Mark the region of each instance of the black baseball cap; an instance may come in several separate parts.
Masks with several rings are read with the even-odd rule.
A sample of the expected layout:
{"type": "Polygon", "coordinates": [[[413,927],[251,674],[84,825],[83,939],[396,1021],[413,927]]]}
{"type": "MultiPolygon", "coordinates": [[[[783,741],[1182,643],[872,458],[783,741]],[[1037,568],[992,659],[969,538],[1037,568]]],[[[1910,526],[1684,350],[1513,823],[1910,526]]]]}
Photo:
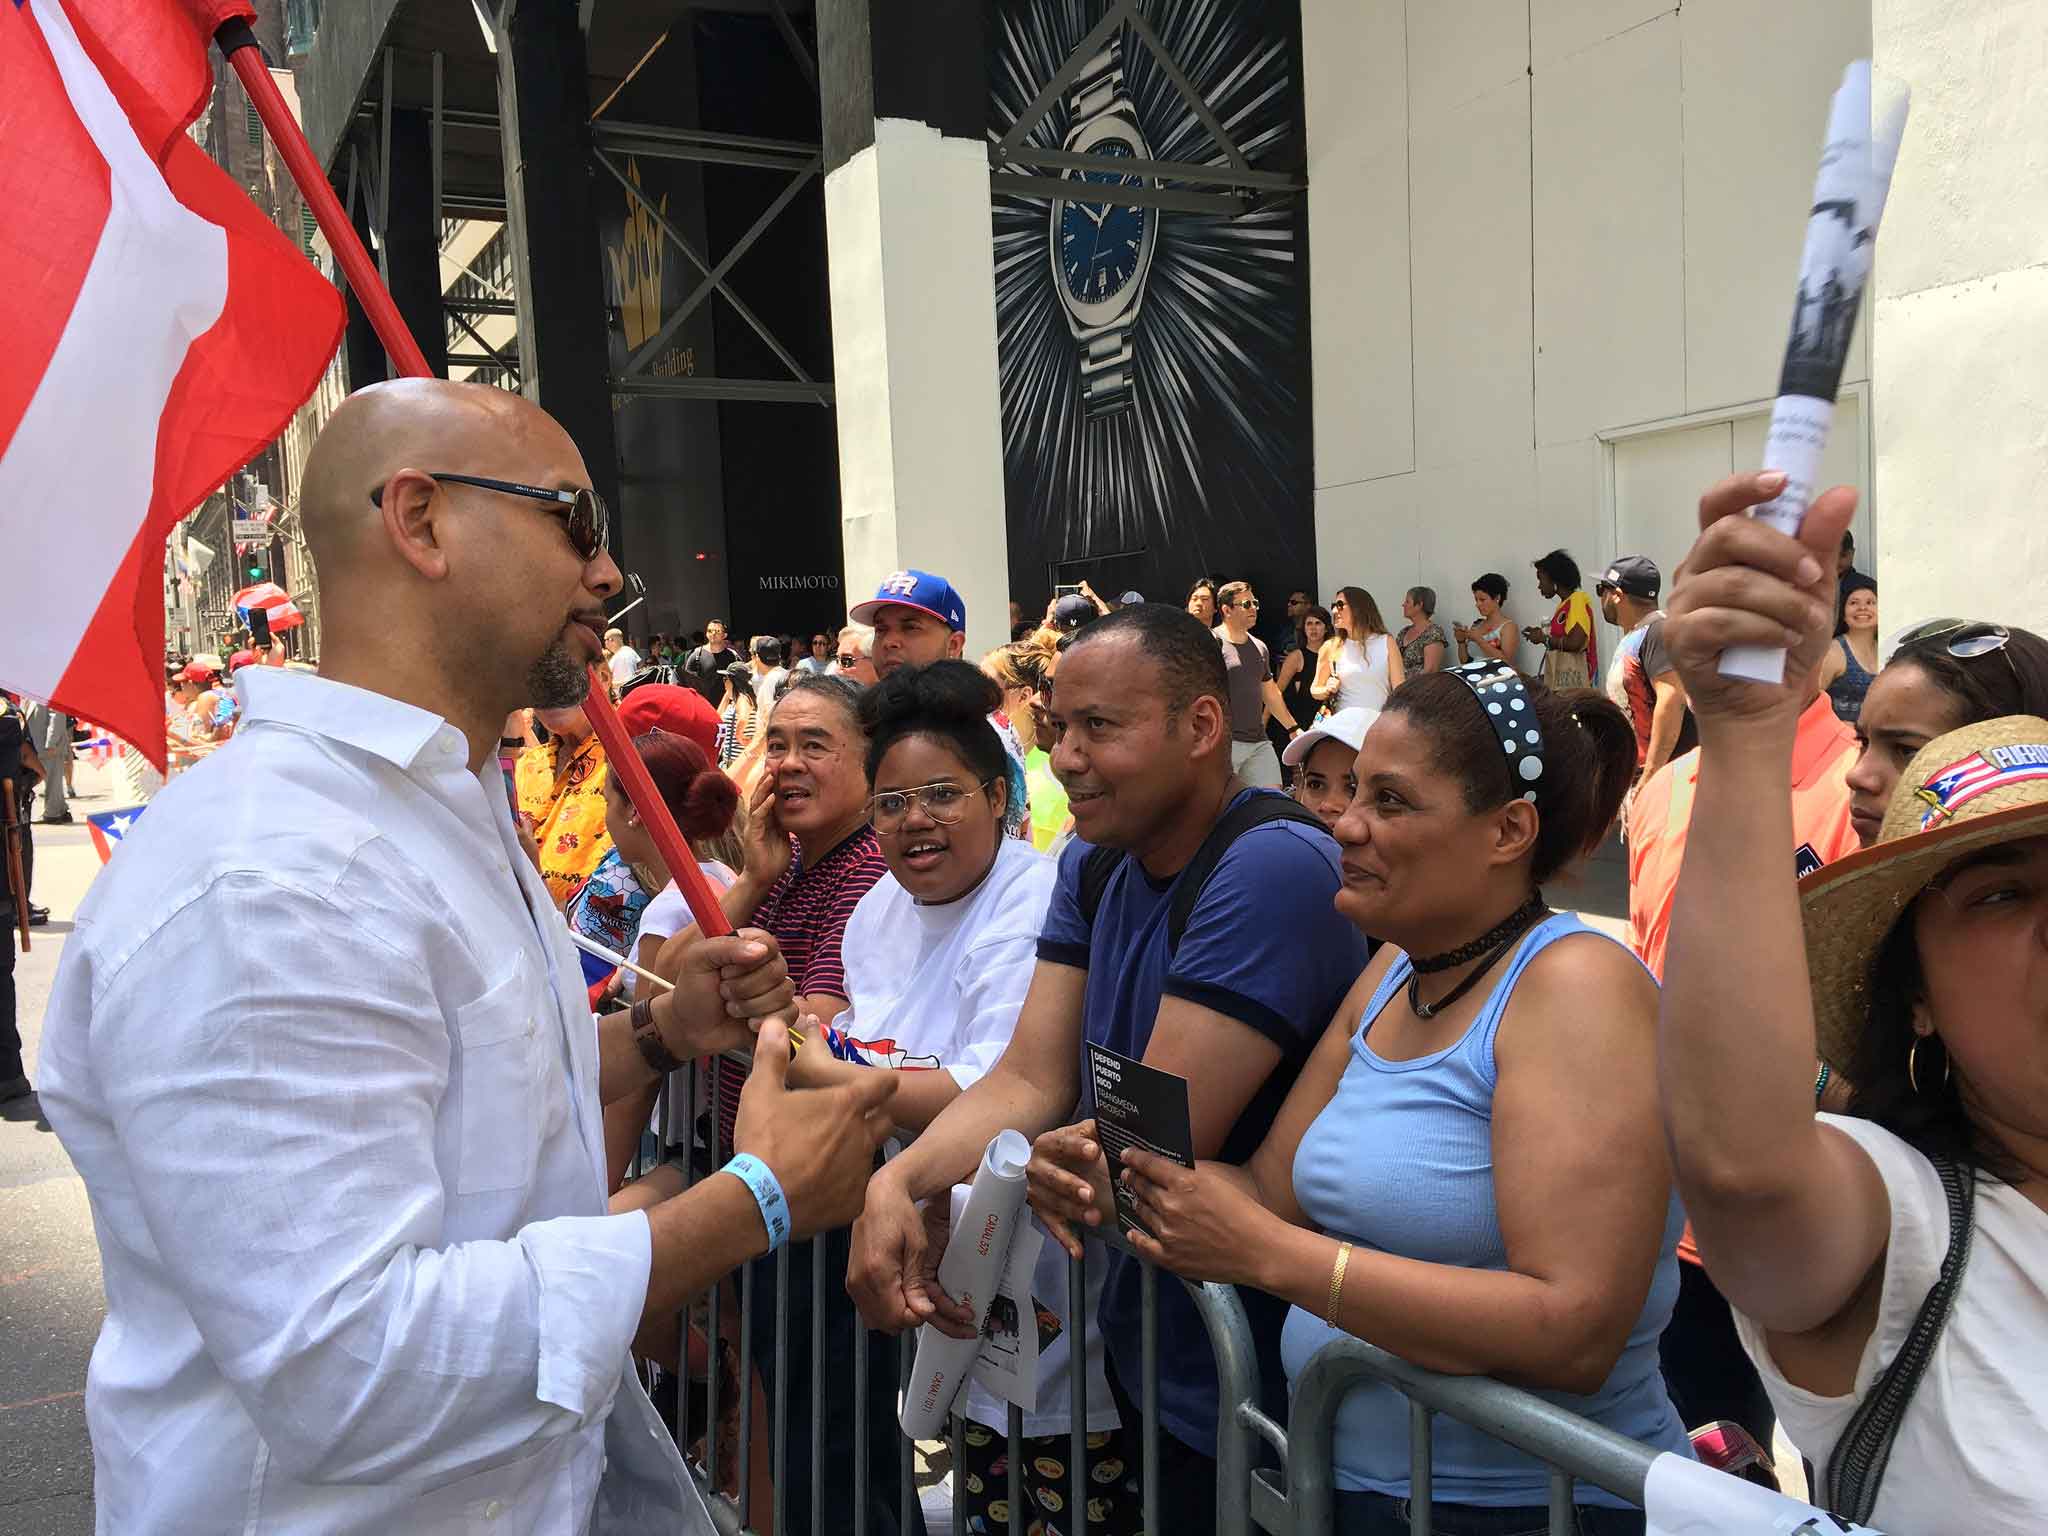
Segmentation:
{"type": "Polygon", "coordinates": [[[1661,574],[1655,563],[1645,556],[1630,555],[1620,557],[1610,564],[1596,582],[1596,586],[1614,587],[1625,595],[1642,600],[1655,601],[1661,593],[1661,574]]]}
{"type": "Polygon", "coordinates": [[[1064,631],[1074,630],[1099,615],[1094,603],[1084,596],[1071,593],[1057,599],[1052,611],[1052,621],[1055,628],[1064,631]]]}

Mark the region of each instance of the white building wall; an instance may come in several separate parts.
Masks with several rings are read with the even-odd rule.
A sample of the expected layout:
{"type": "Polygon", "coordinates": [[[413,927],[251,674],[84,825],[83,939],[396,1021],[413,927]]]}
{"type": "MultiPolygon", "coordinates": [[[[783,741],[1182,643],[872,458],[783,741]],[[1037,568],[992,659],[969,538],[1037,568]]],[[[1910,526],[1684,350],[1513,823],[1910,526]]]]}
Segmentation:
{"type": "Polygon", "coordinates": [[[2038,0],[1875,0],[1876,85],[1908,84],[1915,98],[1875,266],[1874,356],[1883,387],[1877,397],[1877,489],[1896,514],[1883,522],[1877,547],[1886,627],[1937,613],[1988,616],[2048,633],[2048,368],[2048,5],[2038,0]]]}
{"type": "MultiPolygon", "coordinates": [[[[1406,586],[1435,586],[1443,619],[1470,617],[1469,581],[1484,570],[1506,575],[1521,622],[1546,619],[1529,561],[1555,545],[1568,547],[1590,577],[1618,552],[1649,553],[1669,574],[1688,545],[1698,491],[1754,446],[1776,377],[1828,99],[1846,62],[1870,52],[1870,10],[1865,0],[1664,0],[1303,0],[1318,543],[1324,597],[1348,581],[1370,588],[1392,622],[1406,586]]],[[[1859,485],[1868,477],[1859,397],[1832,458],[1859,485]]],[[[1845,379],[1868,380],[1867,347],[1860,336],[1845,379]]]]}

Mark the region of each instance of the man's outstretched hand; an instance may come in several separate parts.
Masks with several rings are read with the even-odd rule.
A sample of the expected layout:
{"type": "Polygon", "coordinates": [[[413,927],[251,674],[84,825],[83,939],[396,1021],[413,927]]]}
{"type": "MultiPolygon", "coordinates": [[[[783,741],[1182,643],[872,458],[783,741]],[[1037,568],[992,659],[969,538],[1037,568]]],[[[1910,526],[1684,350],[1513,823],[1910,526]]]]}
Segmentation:
{"type": "Polygon", "coordinates": [[[846,1286],[866,1325],[893,1334],[928,1323],[954,1338],[974,1337],[980,1319],[945,1292],[935,1274],[950,1235],[950,1199],[943,1190],[919,1207],[887,1165],[868,1184],[864,1207],[853,1229],[846,1286]]]}
{"type": "Polygon", "coordinates": [[[893,1074],[878,1071],[865,1078],[827,1089],[790,1090],[786,1083],[789,1055],[788,1032],[779,1018],[763,1023],[756,1038],[753,1065],[741,1096],[734,1136],[734,1152],[756,1155],[775,1175],[789,1206],[792,1238],[801,1238],[851,1223],[861,1212],[875,1152],[893,1128],[887,1105],[897,1086],[893,1074]]]}

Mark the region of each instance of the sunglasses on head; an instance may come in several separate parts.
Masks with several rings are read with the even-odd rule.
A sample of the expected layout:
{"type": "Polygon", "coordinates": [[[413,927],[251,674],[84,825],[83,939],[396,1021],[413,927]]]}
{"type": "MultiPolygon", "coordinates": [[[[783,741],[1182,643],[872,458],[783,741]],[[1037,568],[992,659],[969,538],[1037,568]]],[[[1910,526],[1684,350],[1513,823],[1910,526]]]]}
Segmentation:
{"type": "MultiPolygon", "coordinates": [[[[429,477],[437,482],[456,483],[532,500],[554,503],[567,509],[562,515],[566,532],[573,548],[586,563],[596,559],[608,544],[608,513],[604,501],[594,490],[582,487],[553,489],[471,475],[443,472],[429,472],[429,477]]],[[[371,491],[372,504],[380,507],[385,486],[379,486],[371,491]]]]}
{"type": "Polygon", "coordinates": [[[1990,621],[1970,621],[1957,618],[1939,618],[1928,620],[1905,631],[1897,640],[1896,650],[1940,641],[1948,654],[1959,659],[1970,659],[2003,649],[2010,641],[2010,631],[2004,626],[1990,621]]]}

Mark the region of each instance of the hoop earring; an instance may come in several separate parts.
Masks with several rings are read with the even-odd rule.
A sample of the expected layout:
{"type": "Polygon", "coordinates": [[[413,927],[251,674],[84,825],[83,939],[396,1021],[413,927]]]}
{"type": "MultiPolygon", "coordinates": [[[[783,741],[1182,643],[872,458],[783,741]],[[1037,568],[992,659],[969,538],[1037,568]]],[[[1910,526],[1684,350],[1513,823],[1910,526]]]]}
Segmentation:
{"type": "MultiPolygon", "coordinates": [[[[1922,1092],[1917,1081],[1917,1050],[1924,1040],[1932,1037],[1916,1036],[1909,1050],[1908,1063],[1909,1084],[1916,1096],[1922,1092]]],[[[1945,1089],[1948,1085],[1952,1071],[1950,1060],[1944,1050],[1943,1059],[1944,1072],[1940,1086],[1945,1089]]]]}

